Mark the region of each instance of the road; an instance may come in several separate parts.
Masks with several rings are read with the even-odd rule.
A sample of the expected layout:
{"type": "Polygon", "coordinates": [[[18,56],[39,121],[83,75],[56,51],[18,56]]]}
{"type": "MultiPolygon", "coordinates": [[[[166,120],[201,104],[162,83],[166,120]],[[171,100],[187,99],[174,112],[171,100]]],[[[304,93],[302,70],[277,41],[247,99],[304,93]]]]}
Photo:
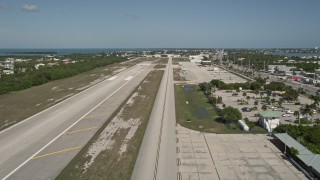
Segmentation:
{"type": "Polygon", "coordinates": [[[138,156],[137,158],[132,177],[132,180],[171,179],[176,179],[178,170],[176,163],[176,142],[175,125],[176,127],[174,88],[172,62],[172,58],[169,58],[168,64],[161,82],[151,115],[149,121],[138,156]]]}
{"type": "MultiPolygon", "coordinates": [[[[264,78],[268,78],[269,83],[270,82],[275,81],[279,81],[284,82],[287,86],[291,86],[293,89],[298,90],[301,88],[305,91],[306,91],[307,94],[312,95],[316,95],[319,88],[314,86],[315,85],[301,83],[296,81],[288,80],[283,80],[278,77],[279,76],[271,75],[270,73],[260,72],[255,72],[253,76],[251,76],[251,78],[255,78],[259,77],[264,78]]],[[[235,69],[239,71],[243,71],[252,72],[252,70],[239,66],[236,65],[232,65],[233,69],[235,69]]]]}
{"type": "Polygon", "coordinates": [[[17,124],[0,132],[0,179],[54,179],[60,172],[91,138],[95,133],[130,94],[153,68],[153,65],[145,64],[138,64],[121,72],[98,84],[80,93],[17,124]]]}

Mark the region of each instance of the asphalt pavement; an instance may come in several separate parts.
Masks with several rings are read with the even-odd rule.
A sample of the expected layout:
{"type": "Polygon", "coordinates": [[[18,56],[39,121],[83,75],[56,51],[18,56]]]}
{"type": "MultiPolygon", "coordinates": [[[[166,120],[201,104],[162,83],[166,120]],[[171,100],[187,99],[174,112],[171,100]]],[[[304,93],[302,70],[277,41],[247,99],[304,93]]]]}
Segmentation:
{"type": "Polygon", "coordinates": [[[54,179],[60,172],[91,138],[95,133],[106,121],[112,114],[153,68],[153,65],[148,65],[148,63],[144,63],[129,68],[84,91],[33,116],[19,123],[0,132],[0,179],[54,179]]]}

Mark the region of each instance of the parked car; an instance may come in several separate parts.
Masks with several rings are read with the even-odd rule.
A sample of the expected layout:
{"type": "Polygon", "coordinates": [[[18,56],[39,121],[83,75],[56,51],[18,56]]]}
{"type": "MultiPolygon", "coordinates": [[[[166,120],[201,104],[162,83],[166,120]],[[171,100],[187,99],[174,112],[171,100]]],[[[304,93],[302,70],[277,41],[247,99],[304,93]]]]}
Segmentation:
{"type": "Polygon", "coordinates": [[[242,110],[244,112],[250,112],[251,110],[251,109],[247,107],[243,107],[242,110]]]}
{"type": "Polygon", "coordinates": [[[305,116],[299,119],[303,120],[311,120],[311,118],[306,116],[305,116]]]}
{"type": "Polygon", "coordinates": [[[291,117],[291,115],[289,114],[284,114],[281,116],[286,117],[291,117]]]}
{"type": "Polygon", "coordinates": [[[287,110],[286,113],[289,114],[294,114],[294,112],[290,110],[287,110]]]}

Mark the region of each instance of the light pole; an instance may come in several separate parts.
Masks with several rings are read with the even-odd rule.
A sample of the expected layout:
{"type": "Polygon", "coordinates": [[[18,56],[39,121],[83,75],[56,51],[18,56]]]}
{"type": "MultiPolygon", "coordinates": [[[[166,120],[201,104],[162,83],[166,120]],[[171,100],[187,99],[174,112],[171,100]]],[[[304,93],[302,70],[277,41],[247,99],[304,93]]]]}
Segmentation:
{"type": "Polygon", "coordinates": [[[270,119],[268,119],[269,128],[270,128],[269,136],[271,137],[272,132],[271,123],[270,119]]]}
{"type": "Polygon", "coordinates": [[[316,82],[315,84],[316,80],[316,76],[315,78],[316,74],[316,69],[314,67],[314,77],[313,84],[315,87],[316,82]]]}
{"type": "Polygon", "coordinates": [[[285,148],[284,153],[286,156],[286,145],[287,137],[288,133],[287,135],[287,129],[286,131],[286,135],[284,145],[285,143],[285,148]]]}

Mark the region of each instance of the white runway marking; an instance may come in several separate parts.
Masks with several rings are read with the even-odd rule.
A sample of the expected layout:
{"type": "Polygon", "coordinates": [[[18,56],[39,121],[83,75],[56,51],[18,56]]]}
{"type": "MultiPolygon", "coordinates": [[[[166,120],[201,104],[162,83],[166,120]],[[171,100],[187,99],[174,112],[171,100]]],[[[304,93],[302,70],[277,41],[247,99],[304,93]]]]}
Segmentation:
{"type": "Polygon", "coordinates": [[[113,76],[107,79],[108,80],[110,81],[116,79],[118,76],[113,76]]]}
{"type": "Polygon", "coordinates": [[[125,79],[124,80],[128,81],[134,78],[133,76],[130,76],[125,79]]]}
{"type": "Polygon", "coordinates": [[[1,149],[0,148],[0,152],[1,152],[7,149],[13,145],[21,140],[27,136],[23,136],[23,137],[17,139],[13,142],[5,147],[1,149]]]}

